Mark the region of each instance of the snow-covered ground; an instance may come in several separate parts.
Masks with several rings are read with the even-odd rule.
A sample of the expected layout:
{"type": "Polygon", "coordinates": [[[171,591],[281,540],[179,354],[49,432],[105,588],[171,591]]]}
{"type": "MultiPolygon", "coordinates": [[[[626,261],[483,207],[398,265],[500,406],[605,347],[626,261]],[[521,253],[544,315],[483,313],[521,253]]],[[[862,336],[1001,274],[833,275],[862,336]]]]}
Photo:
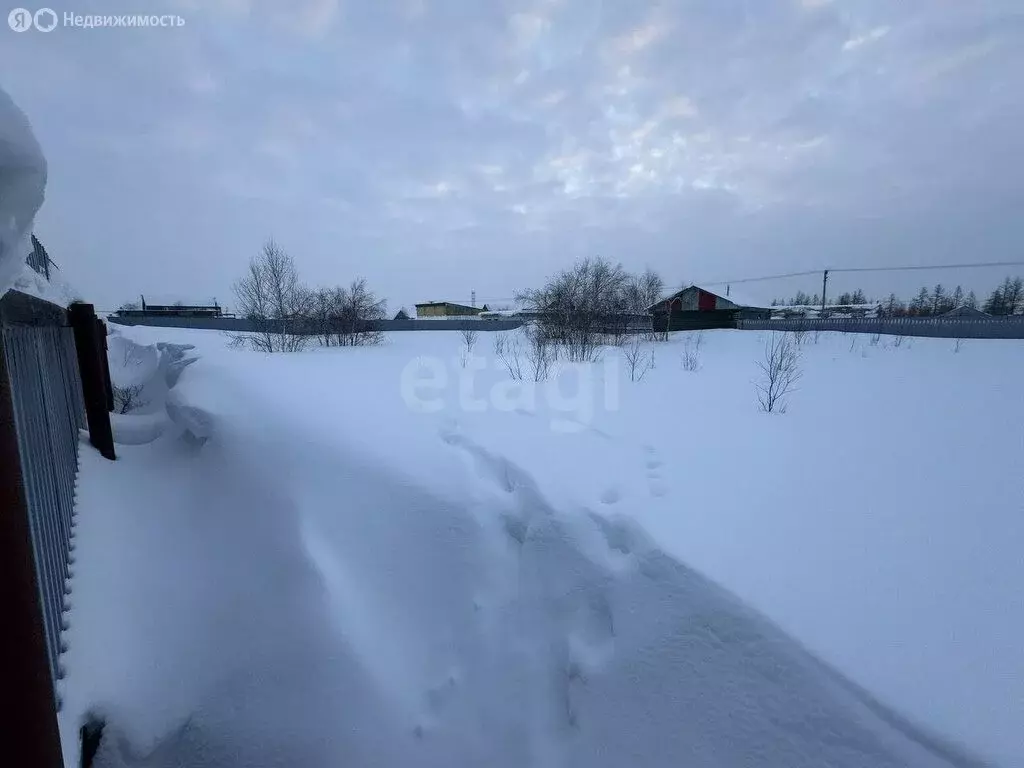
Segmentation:
{"type": "Polygon", "coordinates": [[[753,383],[763,338],[754,332],[706,332],[697,373],[682,370],[683,334],[656,346],[656,366],[639,382],[630,381],[616,353],[530,393],[511,384],[483,333],[476,346],[480,370],[460,365],[460,333],[393,333],[385,346],[270,356],[228,349],[219,333],[133,327],[110,341],[114,379],[144,384],[142,411],[116,419],[120,459],[110,464],[84,448],[79,488],[79,529],[63,718],[69,756],[77,720],[88,707],[104,711],[113,725],[102,765],[389,766],[898,766],[974,764],[956,746],[1008,766],[1024,765],[1019,724],[1024,721],[1024,612],[1019,589],[1024,575],[1024,398],[1020,341],[903,341],[825,334],[803,345],[803,378],[784,416],[758,413],[753,383]],[[138,347],[128,342],[193,344],[195,349],[138,347]]]}

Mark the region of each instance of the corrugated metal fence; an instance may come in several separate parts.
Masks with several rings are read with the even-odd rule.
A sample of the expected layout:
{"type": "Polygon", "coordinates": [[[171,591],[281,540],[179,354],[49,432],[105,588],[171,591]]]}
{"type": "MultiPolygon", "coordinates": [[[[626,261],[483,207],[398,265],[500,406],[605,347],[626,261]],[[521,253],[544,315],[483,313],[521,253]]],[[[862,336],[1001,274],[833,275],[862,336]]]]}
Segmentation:
{"type": "Polygon", "coordinates": [[[8,752],[21,765],[58,766],[63,765],[56,715],[60,703],[55,684],[64,676],[60,660],[74,547],[75,492],[81,428],[88,425],[91,442],[108,458],[115,459],[109,416],[106,371],[105,334],[90,304],[74,304],[70,310],[12,290],[0,298],[0,617],[3,650],[0,654],[0,764],[7,764],[8,752]]]}
{"type": "Polygon", "coordinates": [[[808,331],[830,331],[927,337],[956,338],[1024,339],[1024,315],[977,318],[937,317],[863,318],[791,319],[765,320],[739,320],[736,327],[743,330],[808,331]]]}
{"type": "Polygon", "coordinates": [[[61,621],[71,556],[71,532],[78,461],[79,429],[85,427],[84,406],[76,359],[73,331],[70,326],[4,327],[2,343],[10,380],[21,465],[43,611],[49,664],[52,678],[60,680],[61,621]]]}
{"type": "MultiPolygon", "coordinates": [[[[518,319],[486,320],[458,318],[454,317],[434,319],[386,320],[372,321],[367,330],[386,332],[422,331],[459,331],[464,330],[499,331],[513,330],[523,325],[523,321],[518,319]]],[[[258,331],[261,326],[259,322],[243,318],[206,318],[184,317],[129,317],[109,316],[110,322],[121,325],[138,325],[245,333],[258,331]]],[[[317,331],[309,330],[311,335],[317,331]]]]}

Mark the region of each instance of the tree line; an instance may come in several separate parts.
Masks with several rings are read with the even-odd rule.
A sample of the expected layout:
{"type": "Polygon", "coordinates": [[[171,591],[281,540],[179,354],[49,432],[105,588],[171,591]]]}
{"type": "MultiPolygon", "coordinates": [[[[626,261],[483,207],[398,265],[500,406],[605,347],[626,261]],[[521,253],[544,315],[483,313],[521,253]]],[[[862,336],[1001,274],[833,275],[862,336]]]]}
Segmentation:
{"type": "MultiPolygon", "coordinates": [[[[974,290],[966,291],[959,284],[951,291],[940,282],[930,289],[924,285],[909,302],[901,300],[895,293],[891,293],[887,299],[881,302],[869,300],[862,289],[841,294],[828,302],[829,306],[875,304],[879,306],[881,314],[894,317],[909,316],[933,316],[945,314],[959,308],[978,309],[990,315],[1010,315],[1024,312],[1024,278],[1007,277],[992,291],[984,302],[979,302],[974,290]]],[[[773,299],[771,306],[820,306],[821,300],[818,294],[811,295],[801,291],[790,299],[773,299]]]]}
{"type": "Polygon", "coordinates": [[[372,324],[386,316],[386,302],[371,291],[364,278],[356,278],[347,286],[332,286],[310,287],[301,282],[295,260],[271,238],[264,245],[259,255],[252,258],[247,273],[236,282],[233,288],[237,301],[237,314],[253,323],[253,331],[234,335],[234,344],[265,352],[288,352],[301,350],[314,338],[325,346],[358,346],[381,343],[382,335],[372,324]]]}
{"type": "MultiPolygon", "coordinates": [[[[820,294],[808,294],[799,290],[796,295],[790,299],[773,299],[770,306],[821,306],[820,294]]],[[[860,288],[855,291],[843,293],[827,301],[827,305],[857,305],[870,303],[865,294],[860,288]]]]}

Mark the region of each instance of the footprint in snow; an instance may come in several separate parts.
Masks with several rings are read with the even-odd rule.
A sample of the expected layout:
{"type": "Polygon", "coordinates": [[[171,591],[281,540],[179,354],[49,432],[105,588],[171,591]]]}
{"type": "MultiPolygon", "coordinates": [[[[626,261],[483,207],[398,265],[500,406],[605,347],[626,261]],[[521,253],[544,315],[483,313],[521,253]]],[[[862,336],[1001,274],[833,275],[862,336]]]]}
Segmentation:
{"type": "Polygon", "coordinates": [[[618,488],[610,487],[603,492],[600,497],[600,503],[607,505],[612,505],[617,503],[621,500],[622,496],[618,488]]]}
{"type": "Polygon", "coordinates": [[[643,449],[645,456],[645,460],[644,464],[646,471],[646,476],[650,493],[653,498],[663,498],[669,494],[669,487],[663,480],[661,470],[664,464],[657,450],[653,446],[647,445],[643,449]]]}

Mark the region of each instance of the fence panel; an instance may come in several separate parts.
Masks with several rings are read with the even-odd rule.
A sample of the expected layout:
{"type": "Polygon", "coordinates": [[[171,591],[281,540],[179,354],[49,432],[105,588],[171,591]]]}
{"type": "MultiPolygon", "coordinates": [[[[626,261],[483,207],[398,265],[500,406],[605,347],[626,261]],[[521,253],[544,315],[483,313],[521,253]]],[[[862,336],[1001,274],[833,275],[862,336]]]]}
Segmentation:
{"type": "Polygon", "coordinates": [[[62,759],[56,714],[60,702],[55,683],[64,676],[60,660],[73,545],[73,522],[80,430],[86,423],[78,350],[67,309],[12,290],[0,299],[0,605],[4,608],[3,631],[5,650],[0,661],[0,749],[19,757],[19,764],[61,767],[62,759]]]}
{"type": "Polygon", "coordinates": [[[833,318],[758,320],[739,320],[736,327],[743,330],[807,331],[834,331],[848,333],[861,333],[946,338],[1005,339],[1024,339],[1024,315],[977,318],[917,317],[883,318],[833,318]]]}
{"type": "Polygon", "coordinates": [[[84,418],[77,369],[67,349],[74,346],[70,327],[9,327],[3,329],[3,348],[9,377],[22,475],[43,613],[47,652],[52,679],[56,681],[63,676],[60,666],[62,616],[68,576],[75,481],[78,465],[78,430],[84,418]]]}

